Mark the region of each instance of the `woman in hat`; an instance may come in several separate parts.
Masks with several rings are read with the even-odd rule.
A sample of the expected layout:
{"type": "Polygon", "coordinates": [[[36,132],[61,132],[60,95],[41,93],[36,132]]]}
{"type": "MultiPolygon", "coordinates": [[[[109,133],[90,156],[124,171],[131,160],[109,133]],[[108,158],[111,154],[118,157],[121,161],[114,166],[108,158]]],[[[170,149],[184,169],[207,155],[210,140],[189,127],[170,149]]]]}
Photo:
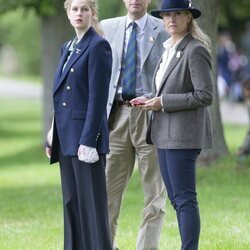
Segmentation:
{"type": "Polygon", "coordinates": [[[198,245],[200,230],[200,220],[196,189],[195,167],[197,158],[203,148],[210,148],[213,144],[211,121],[208,106],[212,104],[213,98],[213,84],[211,68],[211,57],[209,47],[210,44],[209,39],[198,26],[194,19],[198,18],[202,13],[191,5],[191,1],[185,0],[164,0],[161,9],[151,13],[154,17],[162,18],[165,26],[166,31],[170,34],[170,38],[163,44],[165,50],[155,72],[153,83],[153,98],[147,99],[144,97],[139,97],[131,101],[132,104],[137,105],[141,108],[153,111],[148,130],[147,141],[156,145],[158,149],[158,155],[160,167],[163,179],[172,205],[176,211],[178,224],[182,243],[182,250],[194,250],[198,249],[198,245]]]}

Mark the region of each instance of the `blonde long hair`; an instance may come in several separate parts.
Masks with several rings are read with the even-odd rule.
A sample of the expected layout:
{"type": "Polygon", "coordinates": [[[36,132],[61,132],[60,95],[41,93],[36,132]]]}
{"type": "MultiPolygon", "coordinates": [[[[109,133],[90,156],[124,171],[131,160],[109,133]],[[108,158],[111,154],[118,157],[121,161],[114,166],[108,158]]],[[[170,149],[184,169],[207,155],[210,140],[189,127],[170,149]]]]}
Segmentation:
{"type": "MultiPolygon", "coordinates": [[[[97,0],[86,0],[86,1],[89,5],[93,14],[91,22],[91,26],[94,28],[97,33],[101,34],[101,32],[98,19],[98,5],[97,0]]],[[[67,12],[68,12],[72,2],[74,1],[72,0],[66,0],[64,3],[64,7],[66,11],[67,12]]]]}
{"type": "Polygon", "coordinates": [[[189,21],[188,30],[193,37],[198,40],[206,47],[209,52],[211,52],[211,43],[210,39],[202,30],[199,26],[197,22],[192,17],[190,23],[189,21]]]}

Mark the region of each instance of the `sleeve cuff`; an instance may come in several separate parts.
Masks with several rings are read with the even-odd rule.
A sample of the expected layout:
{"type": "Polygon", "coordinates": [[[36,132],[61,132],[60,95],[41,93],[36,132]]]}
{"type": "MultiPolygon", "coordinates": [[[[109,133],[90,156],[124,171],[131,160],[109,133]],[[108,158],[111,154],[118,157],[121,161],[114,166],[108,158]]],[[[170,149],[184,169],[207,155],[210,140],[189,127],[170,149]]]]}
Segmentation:
{"type": "Polygon", "coordinates": [[[163,97],[162,94],[160,98],[161,104],[161,111],[164,112],[166,111],[164,111],[163,102],[163,97]]]}

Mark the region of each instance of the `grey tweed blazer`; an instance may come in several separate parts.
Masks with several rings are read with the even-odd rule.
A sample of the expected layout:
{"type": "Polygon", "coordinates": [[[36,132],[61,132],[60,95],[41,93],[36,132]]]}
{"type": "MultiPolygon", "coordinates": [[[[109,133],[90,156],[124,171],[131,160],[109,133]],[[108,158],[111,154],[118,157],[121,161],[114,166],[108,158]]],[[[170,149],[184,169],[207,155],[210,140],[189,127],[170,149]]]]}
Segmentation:
{"type": "Polygon", "coordinates": [[[177,50],[168,67],[160,84],[160,88],[156,92],[155,83],[155,75],[158,69],[160,62],[158,64],[153,79],[153,92],[154,96],[162,96],[164,111],[157,111],[152,113],[151,121],[149,127],[148,136],[147,140],[151,140],[159,149],[184,149],[207,148],[212,147],[213,143],[212,128],[210,114],[208,106],[212,104],[214,91],[211,67],[211,58],[210,54],[204,46],[198,41],[188,34],[181,42],[177,48],[177,50]]]}

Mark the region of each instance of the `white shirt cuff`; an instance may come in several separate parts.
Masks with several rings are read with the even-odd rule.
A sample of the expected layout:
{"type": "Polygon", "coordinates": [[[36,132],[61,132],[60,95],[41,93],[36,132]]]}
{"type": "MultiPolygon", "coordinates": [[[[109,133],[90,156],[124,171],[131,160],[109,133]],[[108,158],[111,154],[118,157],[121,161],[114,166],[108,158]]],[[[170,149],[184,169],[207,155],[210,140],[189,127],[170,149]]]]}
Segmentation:
{"type": "Polygon", "coordinates": [[[161,100],[160,98],[161,104],[161,111],[164,112],[165,112],[163,106],[163,95],[161,95],[161,100]]]}

